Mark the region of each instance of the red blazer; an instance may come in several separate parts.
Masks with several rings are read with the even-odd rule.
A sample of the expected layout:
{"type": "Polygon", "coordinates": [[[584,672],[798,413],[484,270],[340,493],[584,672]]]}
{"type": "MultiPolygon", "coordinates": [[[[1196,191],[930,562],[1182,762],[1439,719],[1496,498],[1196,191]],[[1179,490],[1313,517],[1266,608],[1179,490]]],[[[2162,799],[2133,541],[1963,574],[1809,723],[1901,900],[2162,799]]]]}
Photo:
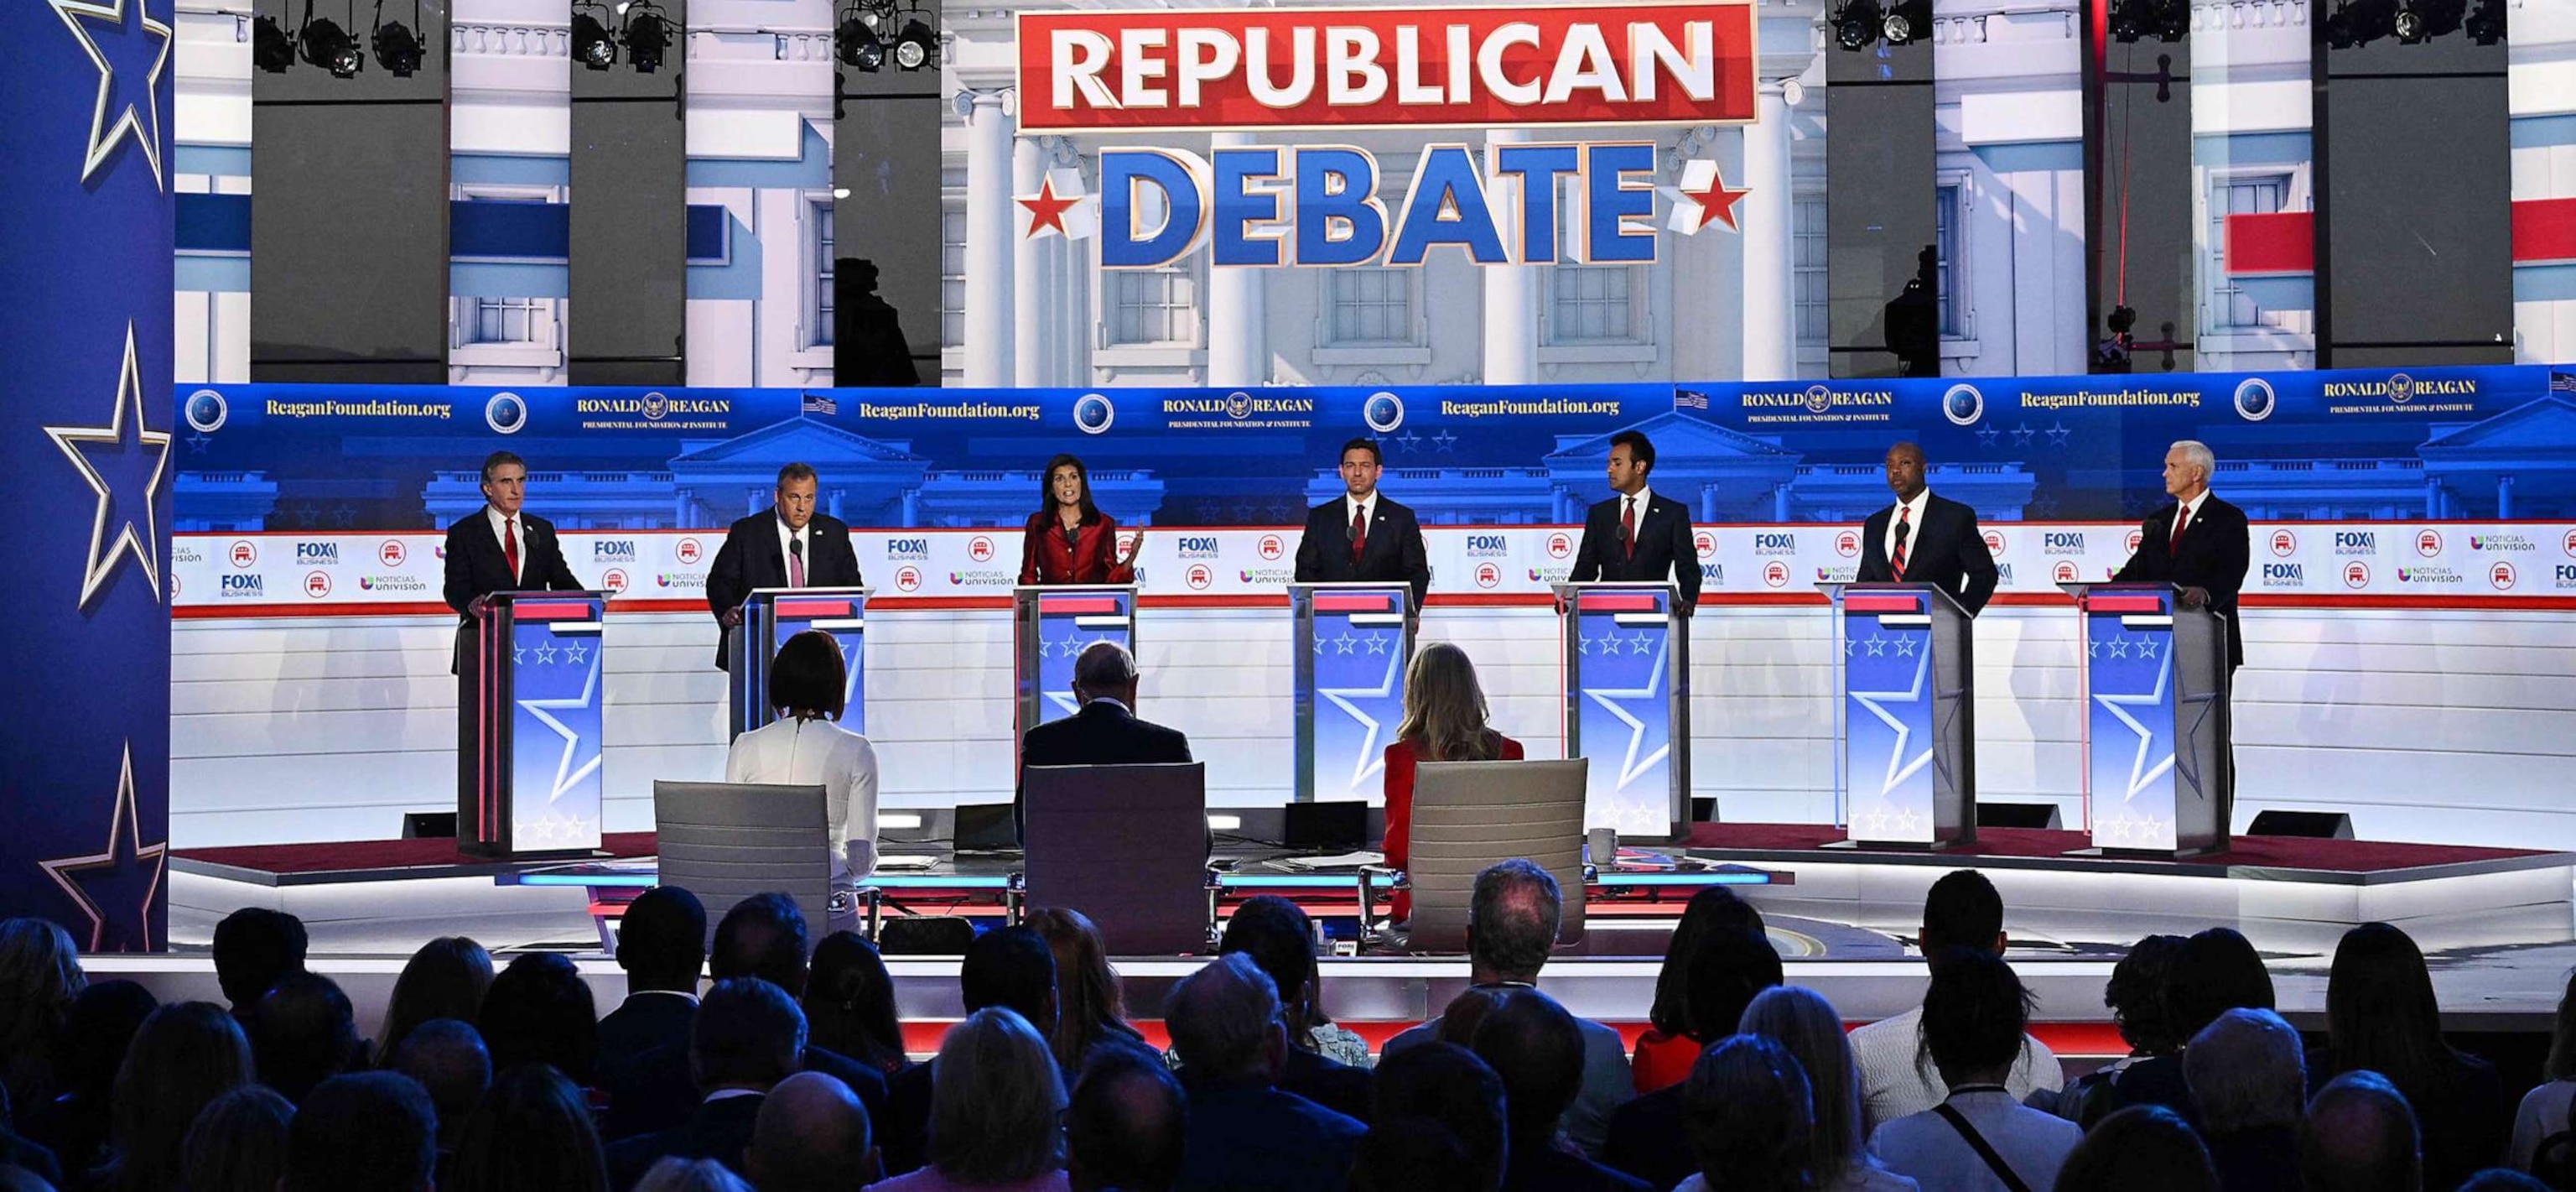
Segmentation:
{"type": "Polygon", "coordinates": [[[1032,515],[1024,528],[1024,550],[1018,584],[1134,583],[1133,567],[1117,564],[1116,521],[1105,514],[1079,526],[1075,544],[1068,548],[1056,517],[1051,512],[1032,515]]]}
{"type": "MultiPolygon", "coordinates": [[[[1385,749],[1384,758],[1385,825],[1383,848],[1389,867],[1403,869],[1408,865],[1411,804],[1415,785],[1417,756],[1414,744],[1409,740],[1399,740],[1385,749]]],[[[1500,740],[1498,760],[1524,760],[1524,751],[1521,743],[1497,733],[1500,740]]],[[[1410,893],[1399,890],[1393,894],[1393,915],[1398,922],[1410,917],[1410,893]]]]}

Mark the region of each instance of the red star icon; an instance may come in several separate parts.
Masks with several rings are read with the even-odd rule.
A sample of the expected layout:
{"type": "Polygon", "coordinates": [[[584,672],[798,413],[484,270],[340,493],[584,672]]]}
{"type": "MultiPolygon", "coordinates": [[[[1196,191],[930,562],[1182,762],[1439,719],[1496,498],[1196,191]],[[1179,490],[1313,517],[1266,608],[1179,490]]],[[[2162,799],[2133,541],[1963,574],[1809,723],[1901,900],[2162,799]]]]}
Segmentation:
{"type": "Polygon", "coordinates": [[[1704,190],[1681,192],[1699,205],[1701,227],[1712,221],[1719,222],[1732,231],[1740,231],[1735,210],[1736,203],[1750,193],[1749,189],[1729,189],[1720,171],[1712,171],[1710,183],[1704,190]]]}
{"type": "Polygon", "coordinates": [[[1033,237],[1049,227],[1058,234],[1068,234],[1063,219],[1065,212],[1081,201],[1081,196],[1059,197],[1054,193],[1051,178],[1042,180],[1041,189],[1035,196],[1015,199],[1028,210],[1032,218],[1025,236],[1033,237]]]}

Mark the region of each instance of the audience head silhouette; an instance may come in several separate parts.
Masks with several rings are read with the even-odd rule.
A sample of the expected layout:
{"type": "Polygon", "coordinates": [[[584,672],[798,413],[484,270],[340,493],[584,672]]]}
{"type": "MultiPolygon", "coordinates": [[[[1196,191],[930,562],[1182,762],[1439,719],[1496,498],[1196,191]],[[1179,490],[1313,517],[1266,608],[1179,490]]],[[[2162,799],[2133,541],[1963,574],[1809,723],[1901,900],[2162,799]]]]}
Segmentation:
{"type": "Polygon", "coordinates": [[[794,996],[800,996],[805,988],[810,940],[806,918],[793,899],[782,893],[758,893],[736,904],[723,916],[715,932],[709,972],[716,981],[748,977],[762,979],[794,996]]]}
{"type": "Polygon", "coordinates": [[[1549,957],[1561,927],[1562,899],[1556,878],[1532,861],[1512,858],[1480,871],[1473,886],[1467,935],[1471,967],[1478,982],[1505,981],[1533,982],[1549,957]]]}

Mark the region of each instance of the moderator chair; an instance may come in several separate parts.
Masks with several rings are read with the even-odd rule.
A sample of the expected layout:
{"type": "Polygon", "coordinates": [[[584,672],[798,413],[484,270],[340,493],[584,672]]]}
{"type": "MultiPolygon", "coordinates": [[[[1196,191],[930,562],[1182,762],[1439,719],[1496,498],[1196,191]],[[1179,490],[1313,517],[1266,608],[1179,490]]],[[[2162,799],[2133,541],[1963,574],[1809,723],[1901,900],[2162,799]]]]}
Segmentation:
{"type": "Polygon", "coordinates": [[[683,887],[697,895],[706,910],[710,945],[715,927],[732,907],[755,894],[777,892],[791,896],[805,916],[813,939],[855,922],[855,907],[835,908],[825,789],[821,786],[656,781],[654,785],[658,884],[683,887]]]}
{"type": "MultiPolygon", "coordinates": [[[[1463,953],[1475,878],[1482,869],[1503,860],[1526,857],[1551,873],[1558,881],[1564,904],[1558,944],[1579,942],[1584,930],[1586,881],[1582,861],[1587,759],[1424,763],[1418,765],[1412,813],[1409,867],[1397,876],[1412,892],[1412,912],[1403,947],[1416,953],[1463,953]]],[[[1373,916],[1371,870],[1362,871],[1360,886],[1363,923],[1373,916]]]]}
{"type": "Polygon", "coordinates": [[[1079,910],[1098,926],[1109,955],[1130,957],[1198,954],[1209,949],[1211,925],[1204,763],[1083,766],[1031,766],[1025,770],[1025,902],[1030,905],[1079,910]]]}

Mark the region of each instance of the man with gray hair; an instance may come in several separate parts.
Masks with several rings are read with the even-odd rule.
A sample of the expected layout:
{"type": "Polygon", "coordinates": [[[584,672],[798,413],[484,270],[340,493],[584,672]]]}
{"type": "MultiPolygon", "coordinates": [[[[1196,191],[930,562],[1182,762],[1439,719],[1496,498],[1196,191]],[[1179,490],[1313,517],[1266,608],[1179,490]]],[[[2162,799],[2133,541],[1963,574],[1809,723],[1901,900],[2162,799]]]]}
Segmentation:
{"type": "Polygon", "coordinates": [[[1343,1188],[1365,1125],[1273,1086],[1289,1048],[1276,987],[1249,954],[1230,952],[1181,980],[1166,1000],[1166,1022],[1187,1090],[1187,1111],[1179,1189],[1225,1189],[1240,1192],[1330,1192],[1343,1188]]]}
{"type": "Polygon", "coordinates": [[[2173,503],[2159,507],[2145,519],[2138,548],[2113,577],[2114,582],[2162,582],[2182,588],[2182,602],[2189,607],[2206,607],[2224,619],[2231,669],[2242,665],[2243,650],[2237,614],[2238,597],[2250,564],[2250,527],[2244,510],[2210,493],[2215,466],[2214,453],[2202,442],[2186,440],[2172,444],[2163,461],[2163,487],[2173,503]]]}
{"type": "Polygon", "coordinates": [[[2376,1072],[2356,1070],[2335,1077],[2309,1102],[2306,1119],[2299,1128],[2299,1150],[2302,1185],[2308,1192],[2418,1192],[2422,1187],[2420,1137],[2414,1113],[2402,1093],[2376,1072]]]}
{"type": "Polygon", "coordinates": [[[2192,1104],[2225,1192],[2292,1187],[2298,1182],[2298,1129],[2305,1112],[2304,1046],[2296,1030],[2270,1010],[2238,1008],[2225,1012],[2191,1039],[2181,1058],[2192,1104]]]}
{"type": "MultiPolygon", "coordinates": [[[[1562,911],[1561,890],[1552,874],[1528,859],[1510,859],[1480,871],[1473,888],[1468,931],[1471,991],[1534,987],[1560,931],[1562,911]]],[[[1614,1110],[1635,1095],[1625,1047],[1617,1031],[1587,1018],[1575,1019],[1584,1037],[1581,1089],[1559,1122],[1560,1131],[1588,1157],[1598,1158],[1614,1110]]],[[[1436,1018],[1393,1037],[1383,1048],[1387,1055],[1436,1038],[1436,1018]]]]}
{"type": "Polygon", "coordinates": [[[1185,734],[1144,720],[1136,715],[1139,671],[1134,657],[1122,645],[1101,639],[1085,647],[1075,660],[1073,692],[1080,708],[1075,715],[1026,730],[1021,745],[1021,781],[1014,794],[1014,829],[1024,828],[1026,767],[1186,763],[1193,760],[1185,734]]]}

